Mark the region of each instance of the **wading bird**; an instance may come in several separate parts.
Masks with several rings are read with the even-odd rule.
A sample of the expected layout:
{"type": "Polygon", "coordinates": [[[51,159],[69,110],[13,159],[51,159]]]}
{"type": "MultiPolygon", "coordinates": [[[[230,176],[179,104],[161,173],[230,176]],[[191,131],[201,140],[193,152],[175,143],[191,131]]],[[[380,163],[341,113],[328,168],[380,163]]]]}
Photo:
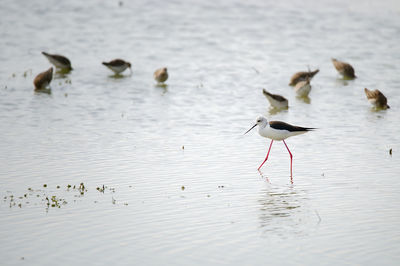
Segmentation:
{"type": "Polygon", "coordinates": [[[378,90],[377,89],[373,91],[366,88],[364,89],[365,93],[369,102],[375,107],[379,109],[387,109],[391,107],[388,105],[387,104],[387,98],[378,90]]]}
{"type": "Polygon", "coordinates": [[[298,72],[296,73],[291,77],[289,85],[291,86],[295,86],[298,82],[306,80],[311,80],[314,76],[315,75],[319,72],[319,69],[314,70],[316,71],[298,72]]]}
{"type": "Polygon", "coordinates": [[[159,83],[163,83],[168,79],[168,75],[167,68],[164,67],[164,68],[157,69],[154,73],[154,79],[159,83]]]}
{"type": "Polygon", "coordinates": [[[284,97],[280,95],[276,94],[272,94],[267,91],[264,89],[263,88],[263,93],[270,103],[272,107],[279,109],[280,109],[288,108],[288,100],[284,97]]]}
{"type": "Polygon", "coordinates": [[[106,66],[111,70],[117,75],[121,73],[127,69],[128,67],[132,73],[131,66],[131,64],[121,59],[115,59],[109,62],[102,62],[102,64],[106,66]]]}
{"type": "Polygon", "coordinates": [[[53,68],[52,67],[48,69],[48,70],[38,74],[35,78],[33,82],[35,87],[35,91],[38,91],[46,89],[46,88],[50,83],[52,79],[53,72],[53,68]]]}
{"type": "Polygon", "coordinates": [[[308,78],[307,80],[301,81],[296,84],[294,88],[295,92],[296,92],[297,96],[302,97],[308,97],[309,94],[311,90],[310,80],[308,78]]]}
{"type": "Polygon", "coordinates": [[[52,64],[57,68],[65,70],[72,70],[71,63],[69,59],[64,56],[56,54],[49,54],[45,52],[42,52],[42,53],[49,61],[52,64]]]}
{"type": "Polygon", "coordinates": [[[336,60],[337,59],[332,58],[332,62],[337,71],[345,78],[349,79],[353,79],[356,78],[355,72],[353,67],[348,63],[336,60]]]}
{"type": "Polygon", "coordinates": [[[291,125],[284,122],[278,121],[272,121],[268,122],[267,118],[263,117],[264,116],[259,116],[256,121],[256,124],[251,127],[245,134],[246,134],[251,130],[258,125],[258,133],[263,137],[271,139],[271,141],[266,158],[259,167],[258,170],[259,170],[267,160],[274,140],[278,141],[282,141],[286,147],[289,153],[290,157],[290,172],[292,178],[292,162],[293,156],[285,142],[285,139],[289,137],[298,135],[303,134],[316,128],[308,128],[296,126],[291,125]]]}

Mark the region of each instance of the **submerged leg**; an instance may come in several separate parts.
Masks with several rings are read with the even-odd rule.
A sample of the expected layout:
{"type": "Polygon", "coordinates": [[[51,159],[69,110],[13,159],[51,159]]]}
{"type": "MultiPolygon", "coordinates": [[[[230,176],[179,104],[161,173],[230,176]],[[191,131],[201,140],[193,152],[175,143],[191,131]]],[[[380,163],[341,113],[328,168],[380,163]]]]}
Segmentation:
{"type": "Polygon", "coordinates": [[[293,158],[292,154],[289,149],[284,140],[283,141],[283,142],[285,145],[290,155],[291,163],[290,161],[290,166],[291,178],[292,176],[292,158],[293,158]]]}
{"type": "Polygon", "coordinates": [[[273,140],[271,140],[270,146],[266,157],[262,164],[259,166],[258,171],[262,166],[267,160],[270,152],[270,150],[271,149],[273,142],[273,140]]]}

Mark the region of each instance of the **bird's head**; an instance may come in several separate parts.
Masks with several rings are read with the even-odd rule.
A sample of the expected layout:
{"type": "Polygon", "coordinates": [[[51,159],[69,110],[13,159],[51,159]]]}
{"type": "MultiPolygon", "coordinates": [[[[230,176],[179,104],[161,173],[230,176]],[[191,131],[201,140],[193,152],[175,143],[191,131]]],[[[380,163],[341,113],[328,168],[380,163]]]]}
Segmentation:
{"type": "Polygon", "coordinates": [[[250,131],[255,127],[258,125],[258,126],[265,127],[265,126],[268,122],[267,118],[266,118],[263,116],[259,116],[258,118],[257,116],[256,123],[244,134],[246,134],[250,131]]]}

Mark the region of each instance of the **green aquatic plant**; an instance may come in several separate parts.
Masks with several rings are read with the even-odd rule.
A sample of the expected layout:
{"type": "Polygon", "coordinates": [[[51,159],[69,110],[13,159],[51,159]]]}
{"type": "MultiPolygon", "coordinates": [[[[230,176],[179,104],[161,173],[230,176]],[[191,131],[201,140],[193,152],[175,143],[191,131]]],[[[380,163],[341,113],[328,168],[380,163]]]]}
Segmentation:
{"type": "Polygon", "coordinates": [[[105,189],[104,183],[101,189],[101,187],[97,187],[96,189],[100,192],[104,193],[105,189]]]}
{"type": "MultiPolygon", "coordinates": [[[[9,201],[9,207],[11,208],[17,206],[21,208],[26,205],[33,204],[37,205],[37,201],[28,201],[29,197],[33,197],[40,200],[45,206],[46,212],[48,212],[50,208],[60,208],[64,205],[68,204],[67,199],[61,198],[59,194],[49,195],[49,193],[54,192],[59,193],[61,186],[59,185],[55,186],[57,190],[52,190],[48,188],[48,184],[43,184],[42,187],[47,188],[46,190],[42,189],[34,189],[30,187],[27,189],[27,193],[25,193],[20,196],[16,196],[12,194],[3,197],[4,202],[9,201]]],[[[88,190],[84,183],[82,182],[78,185],[72,185],[68,184],[65,192],[73,192],[73,197],[82,197],[88,190]]],[[[103,185],[96,188],[96,190],[103,193],[107,192],[111,193],[115,193],[116,189],[112,187],[108,187],[103,185]]],[[[117,205],[117,202],[112,196],[112,203],[117,205]]],[[[128,203],[122,203],[120,204],[128,205],[128,203]]],[[[11,191],[7,191],[7,193],[11,193],[11,191]]],[[[78,202],[75,199],[74,202],[78,202]]],[[[95,201],[96,204],[99,201],[95,201]]]]}

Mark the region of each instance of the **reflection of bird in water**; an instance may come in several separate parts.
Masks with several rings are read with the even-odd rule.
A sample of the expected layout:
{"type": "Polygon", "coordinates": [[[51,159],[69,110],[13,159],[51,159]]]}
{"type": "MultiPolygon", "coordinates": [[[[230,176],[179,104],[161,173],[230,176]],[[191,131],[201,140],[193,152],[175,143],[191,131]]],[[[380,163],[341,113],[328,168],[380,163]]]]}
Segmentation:
{"type": "Polygon", "coordinates": [[[154,73],[154,79],[159,83],[163,83],[168,79],[168,75],[167,68],[164,67],[164,68],[157,69],[154,73]]]}
{"type": "Polygon", "coordinates": [[[291,86],[295,86],[298,82],[309,79],[310,81],[319,71],[319,69],[314,70],[316,71],[311,71],[303,72],[305,71],[295,73],[291,78],[290,81],[289,85],[291,86]]]}
{"type": "Polygon", "coordinates": [[[111,70],[117,75],[121,73],[127,69],[128,67],[132,72],[131,68],[131,64],[130,63],[125,61],[121,59],[115,59],[109,62],[103,62],[102,64],[106,66],[111,70]]]}
{"type": "Polygon", "coordinates": [[[267,91],[264,89],[263,88],[263,93],[270,103],[272,107],[279,109],[284,109],[288,108],[288,100],[284,97],[280,95],[276,94],[272,94],[267,91]]]}
{"type": "Polygon", "coordinates": [[[377,89],[373,91],[366,88],[365,89],[365,93],[369,102],[375,107],[379,109],[385,109],[390,108],[388,104],[387,106],[387,98],[378,90],[377,89]]]}
{"type": "Polygon", "coordinates": [[[332,58],[332,62],[337,71],[345,78],[352,79],[356,78],[355,72],[353,67],[348,63],[340,61],[339,61],[336,59],[332,58]]]}
{"type": "Polygon", "coordinates": [[[251,130],[258,125],[258,133],[263,137],[271,139],[271,141],[266,158],[259,167],[258,170],[259,170],[267,160],[274,140],[282,141],[286,147],[289,153],[291,161],[290,166],[291,178],[292,176],[292,159],[293,157],[288,147],[285,142],[285,139],[294,136],[303,134],[315,128],[308,128],[296,126],[291,125],[284,122],[278,121],[272,121],[268,122],[267,118],[261,116],[256,119],[256,124],[251,127],[245,134],[251,130]]]}
{"type": "Polygon", "coordinates": [[[51,54],[44,52],[41,53],[49,60],[49,62],[52,64],[57,68],[64,70],[72,70],[72,68],[70,60],[64,56],[56,54],[51,54]]]}
{"type": "Polygon", "coordinates": [[[38,91],[46,89],[47,85],[48,87],[52,79],[53,72],[53,68],[52,67],[48,69],[48,70],[38,74],[35,78],[33,82],[35,87],[35,91],[38,91]]]}
{"type": "Polygon", "coordinates": [[[309,79],[298,82],[295,86],[294,89],[298,97],[308,97],[309,94],[311,90],[310,80],[309,79]]]}
{"type": "Polygon", "coordinates": [[[307,201],[308,203],[307,192],[296,190],[290,187],[274,186],[272,185],[267,188],[260,191],[257,200],[259,211],[258,215],[263,237],[284,237],[302,234],[303,235],[314,229],[318,219],[308,206],[307,201]]]}
{"type": "Polygon", "coordinates": [[[261,177],[262,178],[266,180],[267,182],[271,184],[271,183],[268,177],[266,176],[264,176],[264,175],[260,170],[259,173],[261,177]]]}

